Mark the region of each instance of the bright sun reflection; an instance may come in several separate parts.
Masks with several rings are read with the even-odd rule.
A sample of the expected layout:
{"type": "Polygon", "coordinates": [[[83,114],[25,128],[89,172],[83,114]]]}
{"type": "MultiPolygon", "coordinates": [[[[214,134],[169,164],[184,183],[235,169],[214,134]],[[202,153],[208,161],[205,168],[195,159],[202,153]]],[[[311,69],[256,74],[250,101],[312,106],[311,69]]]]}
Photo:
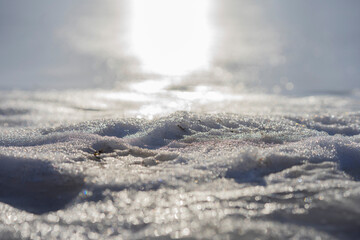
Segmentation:
{"type": "Polygon", "coordinates": [[[212,38],[211,27],[209,19],[211,0],[130,0],[131,12],[131,19],[130,40],[131,50],[141,62],[143,70],[147,72],[171,76],[177,76],[186,74],[194,70],[204,69],[208,67],[210,56],[210,50],[212,38]]]}

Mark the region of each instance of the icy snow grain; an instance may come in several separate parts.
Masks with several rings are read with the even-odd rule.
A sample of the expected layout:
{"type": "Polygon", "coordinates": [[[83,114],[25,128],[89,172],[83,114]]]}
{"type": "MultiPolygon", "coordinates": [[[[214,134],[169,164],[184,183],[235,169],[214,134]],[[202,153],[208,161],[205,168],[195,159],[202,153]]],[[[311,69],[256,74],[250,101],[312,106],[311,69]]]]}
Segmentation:
{"type": "Polygon", "coordinates": [[[41,101],[36,108],[28,103],[32,99],[18,103],[8,95],[7,100],[12,107],[0,106],[1,131],[0,142],[0,239],[119,239],[169,238],[224,239],[353,239],[360,235],[360,212],[358,205],[360,198],[360,121],[356,98],[340,104],[335,97],[325,97],[328,106],[319,111],[319,104],[325,99],[285,98],[274,103],[275,112],[260,114],[261,99],[254,103],[254,112],[244,112],[240,101],[237,109],[224,107],[229,113],[206,114],[196,109],[192,112],[180,111],[159,116],[152,120],[140,119],[118,115],[116,110],[109,109],[94,113],[72,108],[62,109],[54,106],[54,102],[41,101]],[[48,104],[56,113],[50,113],[48,104]]]}

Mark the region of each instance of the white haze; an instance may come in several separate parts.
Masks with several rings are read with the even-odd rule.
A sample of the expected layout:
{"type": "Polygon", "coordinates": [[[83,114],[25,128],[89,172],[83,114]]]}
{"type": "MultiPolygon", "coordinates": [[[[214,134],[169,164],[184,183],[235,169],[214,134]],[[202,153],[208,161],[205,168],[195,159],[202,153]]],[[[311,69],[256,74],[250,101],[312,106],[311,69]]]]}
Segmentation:
{"type": "MultiPolygon", "coordinates": [[[[206,8],[210,35],[205,39],[212,38],[210,43],[212,50],[207,56],[207,62],[199,66],[209,65],[207,69],[193,69],[184,82],[203,84],[227,85],[240,90],[265,90],[269,92],[302,92],[311,93],[319,91],[332,92],[336,91],[345,92],[359,87],[360,44],[360,31],[357,27],[360,17],[358,1],[299,1],[284,2],[275,0],[267,1],[244,1],[227,0],[223,1],[208,1],[207,6],[199,4],[199,8],[206,8]]],[[[22,0],[12,1],[0,0],[0,34],[1,38],[0,51],[0,85],[2,89],[67,89],[72,88],[113,87],[122,88],[125,83],[155,77],[142,69],[142,57],[132,48],[131,35],[133,4],[129,1],[73,1],[47,2],[36,0],[31,2],[22,0]]],[[[154,8],[147,7],[149,15],[158,13],[153,11],[163,6],[162,12],[175,11],[158,1],[153,1],[154,8]]],[[[161,35],[160,29],[148,34],[149,40],[160,41],[154,34],[161,35]]],[[[185,25],[187,17],[191,17],[184,7],[183,16],[185,25]]],[[[202,44],[198,44],[187,48],[197,56],[194,49],[202,44]]],[[[176,62],[176,51],[171,59],[167,62],[176,62]]],[[[195,60],[189,55],[184,55],[189,61],[195,60]]],[[[161,53],[160,45],[153,45],[161,53]]],[[[172,16],[163,14],[164,19],[172,16]]],[[[181,26],[179,18],[175,23],[181,26]]],[[[169,64],[168,69],[175,68],[169,64]]],[[[202,9],[194,10],[200,13],[202,9]]],[[[200,25],[203,30],[205,25],[200,25]]]]}

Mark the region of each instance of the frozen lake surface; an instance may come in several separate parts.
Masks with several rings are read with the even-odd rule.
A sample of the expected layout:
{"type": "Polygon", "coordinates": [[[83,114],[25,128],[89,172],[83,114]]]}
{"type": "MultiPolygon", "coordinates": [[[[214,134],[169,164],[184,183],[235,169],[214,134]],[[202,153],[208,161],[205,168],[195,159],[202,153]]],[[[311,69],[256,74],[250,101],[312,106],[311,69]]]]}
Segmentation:
{"type": "Polygon", "coordinates": [[[356,239],[360,234],[360,104],[360,97],[356,92],[339,95],[327,95],[291,97],[261,94],[226,94],[201,88],[194,91],[169,90],[154,94],[139,91],[121,92],[103,90],[36,92],[1,92],[0,100],[0,239],[120,239],[184,238],[193,239],[356,239]]]}

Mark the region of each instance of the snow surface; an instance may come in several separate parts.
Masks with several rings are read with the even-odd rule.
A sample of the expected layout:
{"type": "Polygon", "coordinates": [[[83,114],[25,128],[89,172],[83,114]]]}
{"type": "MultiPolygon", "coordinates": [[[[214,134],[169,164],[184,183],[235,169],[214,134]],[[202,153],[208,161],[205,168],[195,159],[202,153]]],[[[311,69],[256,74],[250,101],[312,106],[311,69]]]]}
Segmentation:
{"type": "Polygon", "coordinates": [[[154,95],[137,92],[132,93],[101,90],[82,91],[22,92],[1,92],[0,100],[0,239],[151,239],[156,238],[239,239],[356,239],[360,234],[360,210],[358,206],[360,199],[360,99],[357,93],[340,96],[330,95],[293,97],[259,94],[232,94],[184,92],[173,90],[154,95]]]}

